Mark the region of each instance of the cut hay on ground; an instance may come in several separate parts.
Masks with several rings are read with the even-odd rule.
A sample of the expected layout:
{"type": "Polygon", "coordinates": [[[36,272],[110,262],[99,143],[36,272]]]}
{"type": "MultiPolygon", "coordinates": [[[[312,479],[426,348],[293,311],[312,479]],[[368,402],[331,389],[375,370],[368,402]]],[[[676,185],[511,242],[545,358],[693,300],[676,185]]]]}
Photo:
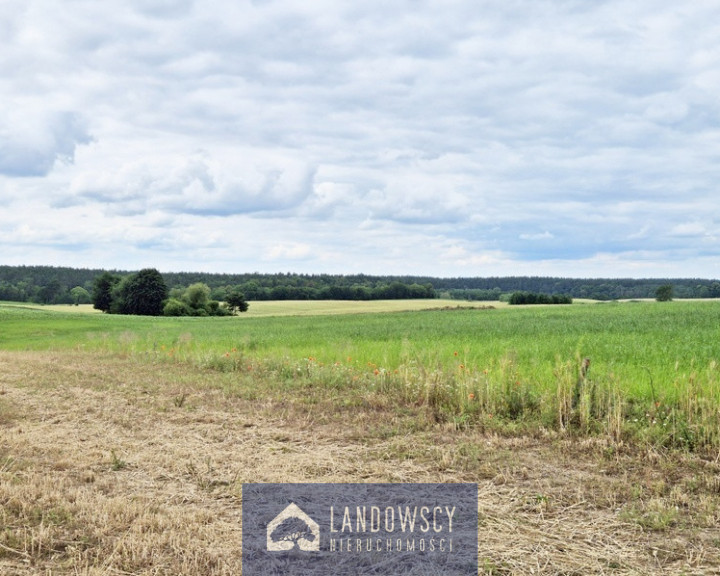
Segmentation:
{"type": "Polygon", "coordinates": [[[0,573],[4,575],[44,574],[103,575],[129,574],[240,575],[242,482],[478,482],[480,574],[710,574],[720,563],[720,467],[713,460],[624,449],[590,441],[486,437],[474,431],[456,431],[444,426],[416,432],[396,414],[357,410],[333,412],[329,406],[310,407],[291,398],[260,398],[250,402],[231,392],[233,374],[208,372],[181,365],[137,363],[127,359],[76,354],[0,353],[0,573]]]}

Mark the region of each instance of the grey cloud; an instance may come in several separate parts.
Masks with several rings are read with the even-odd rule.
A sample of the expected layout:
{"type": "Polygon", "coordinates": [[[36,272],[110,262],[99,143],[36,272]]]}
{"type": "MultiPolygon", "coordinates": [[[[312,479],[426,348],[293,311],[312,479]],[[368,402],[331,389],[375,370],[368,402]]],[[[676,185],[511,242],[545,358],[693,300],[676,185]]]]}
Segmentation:
{"type": "Polygon", "coordinates": [[[277,214],[297,210],[312,193],[315,168],[304,162],[286,159],[248,161],[226,153],[215,159],[205,154],[187,157],[174,157],[154,162],[135,162],[121,167],[111,173],[103,173],[79,179],[72,185],[73,199],[61,205],[99,204],[110,214],[127,216],[147,212],[209,216],[231,216],[241,214],[277,214]]]}
{"type": "MultiPolygon", "coordinates": [[[[17,177],[30,176],[45,176],[51,171],[56,161],[67,163],[73,162],[77,145],[88,144],[92,139],[81,116],[73,112],[59,112],[44,114],[39,119],[32,119],[28,113],[21,113],[20,118],[0,120],[0,174],[17,177]],[[23,116],[28,120],[27,124],[22,121],[23,116]]],[[[19,110],[5,110],[6,115],[17,114],[19,110]]]]}
{"type": "Polygon", "coordinates": [[[290,162],[273,166],[254,166],[245,164],[238,172],[247,174],[246,178],[232,176],[228,167],[221,166],[211,169],[203,163],[193,163],[173,180],[162,183],[163,194],[151,202],[152,206],[179,213],[202,215],[229,216],[239,214],[247,214],[280,213],[295,209],[311,194],[314,169],[301,163],[290,162]]]}
{"type": "Polygon", "coordinates": [[[194,0],[143,0],[139,2],[134,2],[135,9],[141,13],[156,18],[178,18],[188,15],[192,10],[195,3],[194,0]]]}

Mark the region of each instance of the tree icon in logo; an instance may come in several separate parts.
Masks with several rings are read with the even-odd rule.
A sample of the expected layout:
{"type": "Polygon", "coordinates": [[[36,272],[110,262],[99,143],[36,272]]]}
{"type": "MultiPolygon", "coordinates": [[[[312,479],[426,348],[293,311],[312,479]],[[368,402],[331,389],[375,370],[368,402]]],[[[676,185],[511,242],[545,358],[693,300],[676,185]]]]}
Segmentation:
{"type": "Polygon", "coordinates": [[[267,526],[267,551],[284,551],[291,550],[296,546],[303,551],[320,551],[320,536],[319,525],[295,504],[291,503],[274,519],[267,526]]]}

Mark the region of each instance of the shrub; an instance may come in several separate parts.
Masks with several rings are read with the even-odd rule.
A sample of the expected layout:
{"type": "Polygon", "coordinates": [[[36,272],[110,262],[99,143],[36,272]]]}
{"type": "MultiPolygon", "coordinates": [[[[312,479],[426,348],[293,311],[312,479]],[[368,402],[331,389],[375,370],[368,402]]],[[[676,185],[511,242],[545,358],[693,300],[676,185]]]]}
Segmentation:
{"type": "Polygon", "coordinates": [[[658,287],[656,291],[656,300],[659,302],[665,302],[672,301],[673,297],[673,286],[670,284],[665,284],[658,287]]]}
{"type": "Polygon", "coordinates": [[[187,316],[192,315],[192,311],[186,303],[179,300],[175,298],[170,298],[166,303],[163,309],[163,314],[166,316],[187,316]]]}

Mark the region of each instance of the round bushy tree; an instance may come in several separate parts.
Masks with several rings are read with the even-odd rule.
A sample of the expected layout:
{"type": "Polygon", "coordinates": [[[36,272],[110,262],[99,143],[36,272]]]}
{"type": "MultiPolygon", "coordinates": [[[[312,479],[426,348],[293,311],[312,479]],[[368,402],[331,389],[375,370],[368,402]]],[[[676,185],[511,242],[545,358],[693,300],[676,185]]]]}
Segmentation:
{"type": "Polygon", "coordinates": [[[665,284],[658,287],[656,291],[656,300],[659,302],[670,302],[673,298],[673,286],[670,284],[665,284]]]}
{"type": "Polygon", "coordinates": [[[192,311],[186,303],[176,298],[171,297],[167,301],[163,308],[163,312],[165,316],[187,316],[192,315],[192,311]]]}
{"type": "Polygon", "coordinates": [[[192,310],[206,310],[207,306],[210,301],[210,289],[205,283],[193,283],[184,292],[182,299],[192,310]]]}
{"type": "Polygon", "coordinates": [[[168,296],[168,288],[162,276],[156,269],[148,268],[126,278],[121,284],[119,292],[121,302],[118,313],[154,316],[162,315],[164,302],[168,296]]]}
{"type": "Polygon", "coordinates": [[[78,306],[80,302],[85,303],[89,302],[91,297],[89,292],[84,288],[80,286],[76,286],[69,291],[72,298],[74,305],[78,306]]]}
{"type": "Polygon", "coordinates": [[[233,290],[228,293],[226,297],[225,304],[227,308],[231,314],[235,314],[237,312],[245,312],[249,309],[249,305],[245,298],[244,294],[238,290],[233,290]]]}

